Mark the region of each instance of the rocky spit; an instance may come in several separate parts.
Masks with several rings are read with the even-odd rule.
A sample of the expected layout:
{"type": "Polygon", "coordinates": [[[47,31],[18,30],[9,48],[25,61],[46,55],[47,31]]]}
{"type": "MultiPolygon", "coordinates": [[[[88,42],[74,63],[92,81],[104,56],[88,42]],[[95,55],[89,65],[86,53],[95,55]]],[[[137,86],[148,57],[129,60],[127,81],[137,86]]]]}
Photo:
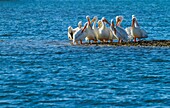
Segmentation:
{"type": "MultiPolygon", "coordinates": [[[[166,47],[170,47],[170,40],[149,40],[145,41],[139,41],[135,43],[136,42],[125,42],[119,43],[115,42],[111,43],[98,43],[96,44],[97,43],[92,43],[92,45],[96,45],[94,44],[99,45],[105,45],[120,46],[153,46],[166,47]]],[[[90,45],[87,43],[83,44],[86,45],[90,45]]]]}

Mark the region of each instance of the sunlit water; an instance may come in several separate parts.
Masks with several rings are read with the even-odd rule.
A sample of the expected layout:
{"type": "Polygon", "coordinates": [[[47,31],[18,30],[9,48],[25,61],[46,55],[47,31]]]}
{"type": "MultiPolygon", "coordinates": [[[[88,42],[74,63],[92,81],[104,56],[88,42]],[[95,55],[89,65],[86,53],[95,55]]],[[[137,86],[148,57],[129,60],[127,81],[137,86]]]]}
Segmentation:
{"type": "Polygon", "coordinates": [[[144,0],[133,1],[115,0],[52,0],[1,0],[0,3],[0,106],[3,107],[149,107],[153,106],[168,107],[170,106],[170,47],[118,47],[106,45],[98,46],[93,45],[89,46],[77,45],[79,46],[71,46],[67,38],[67,27],[70,25],[76,28],[78,21],[82,20],[84,24],[86,21],[85,16],[89,15],[92,17],[96,15],[100,18],[104,16],[108,19],[115,19],[116,15],[124,15],[124,20],[122,24],[124,28],[131,25],[131,15],[134,14],[138,19],[140,26],[148,32],[149,36],[146,40],[170,40],[170,25],[169,21],[170,17],[170,2],[167,0],[154,1],[144,0]]]}

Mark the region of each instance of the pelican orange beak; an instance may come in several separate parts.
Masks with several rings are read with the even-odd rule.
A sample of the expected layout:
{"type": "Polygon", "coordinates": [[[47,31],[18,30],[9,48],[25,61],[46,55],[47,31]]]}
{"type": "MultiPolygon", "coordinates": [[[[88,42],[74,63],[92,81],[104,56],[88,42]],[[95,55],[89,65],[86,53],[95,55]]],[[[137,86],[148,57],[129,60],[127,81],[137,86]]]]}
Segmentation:
{"type": "Polygon", "coordinates": [[[87,22],[86,21],[84,28],[83,28],[81,33],[83,33],[85,30],[87,26],[87,22]]]}
{"type": "Polygon", "coordinates": [[[91,23],[97,20],[98,20],[97,16],[94,16],[92,20],[91,19],[91,23]]]}
{"type": "Polygon", "coordinates": [[[133,28],[136,20],[135,18],[132,18],[132,26],[133,28]]]}
{"type": "Polygon", "coordinates": [[[117,22],[117,26],[120,25],[121,19],[122,18],[118,18],[117,22]]]}
{"type": "Polygon", "coordinates": [[[88,23],[91,24],[90,19],[88,19],[88,23]]]}
{"type": "Polygon", "coordinates": [[[68,28],[68,32],[71,33],[72,31],[72,27],[70,25],[68,28]]]}
{"type": "Polygon", "coordinates": [[[105,18],[103,16],[101,20],[102,21],[104,22],[105,18]]]}
{"type": "Polygon", "coordinates": [[[107,24],[109,24],[110,27],[111,25],[106,19],[105,17],[104,20],[107,24]]]}
{"type": "Polygon", "coordinates": [[[100,29],[101,25],[101,20],[99,20],[98,22],[98,26],[100,29]]]}
{"type": "Polygon", "coordinates": [[[80,29],[82,26],[82,21],[79,21],[78,26],[80,29]]]}
{"type": "Polygon", "coordinates": [[[89,24],[91,24],[90,21],[90,16],[86,16],[86,18],[89,24]]]}
{"type": "Polygon", "coordinates": [[[94,22],[94,21],[97,19],[93,18],[90,23],[94,22]]]}
{"type": "Polygon", "coordinates": [[[90,16],[86,16],[86,18],[91,29],[92,29],[90,18],[90,16]]]}
{"type": "Polygon", "coordinates": [[[114,27],[114,22],[112,18],[111,23],[111,27],[114,27]]]}

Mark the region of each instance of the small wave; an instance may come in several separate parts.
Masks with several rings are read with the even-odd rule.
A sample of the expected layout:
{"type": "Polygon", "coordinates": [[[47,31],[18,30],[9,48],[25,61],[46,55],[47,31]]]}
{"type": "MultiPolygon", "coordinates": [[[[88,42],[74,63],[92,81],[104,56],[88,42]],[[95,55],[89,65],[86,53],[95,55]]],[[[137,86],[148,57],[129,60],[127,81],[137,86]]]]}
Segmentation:
{"type": "Polygon", "coordinates": [[[51,45],[62,46],[60,45],[64,46],[62,45],[66,46],[70,46],[71,45],[70,42],[66,41],[48,41],[44,43],[48,45],[51,45]]]}
{"type": "Polygon", "coordinates": [[[0,40],[0,42],[4,42],[4,40],[0,40]]]}
{"type": "Polygon", "coordinates": [[[7,36],[12,36],[12,34],[8,33],[4,33],[6,34],[1,34],[0,36],[9,37],[7,36]]]}
{"type": "Polygon", "coordinates": [[[157,59],[151,59],[151,62],[170,62],[170,60],[157,59]]]}
{"type": "Polygon", "coordinates": [[[20,0],[0,0],[0,2],[11,2],[18,1],[20,0]]]}

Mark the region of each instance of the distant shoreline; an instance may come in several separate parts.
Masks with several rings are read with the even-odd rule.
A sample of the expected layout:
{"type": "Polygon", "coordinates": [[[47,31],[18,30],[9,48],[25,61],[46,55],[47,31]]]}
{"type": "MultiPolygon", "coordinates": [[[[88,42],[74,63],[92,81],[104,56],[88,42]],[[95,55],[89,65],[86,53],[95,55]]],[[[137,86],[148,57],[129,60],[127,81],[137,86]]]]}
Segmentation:
{"type": "MultiPolygon", "coordinates": [[[[110,43],[99,43],[95,44],[97,43],[92,43],[92,45],[96,45],[94,44],[99,45],[105,45],[120,46],[157,46],[162,47],[167,46],[165,47],[170,47],[170,40],[149,40],[145,41],[139,41],[135,43],[136,42],[122,42],[121,44],[116,42],[110,43]]],[[[84,45],[90,45],[88,43],[84,43],[84,45]]]]}

